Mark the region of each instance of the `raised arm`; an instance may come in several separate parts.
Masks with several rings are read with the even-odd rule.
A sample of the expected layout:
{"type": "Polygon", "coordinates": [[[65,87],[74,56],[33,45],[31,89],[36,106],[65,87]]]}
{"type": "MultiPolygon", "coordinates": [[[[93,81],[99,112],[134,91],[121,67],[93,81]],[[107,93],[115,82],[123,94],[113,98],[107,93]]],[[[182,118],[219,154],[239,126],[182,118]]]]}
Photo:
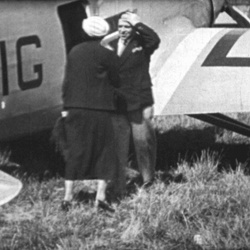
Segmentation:
{"type": "Polygon", "coordinates": [[[150,54],[151,54],[158,48],[160,43],[160,39],[157,33],[151,28],[146,25],[140,21],[140,17],[136,14],[131,12],[128,12],[122,15],[122,19],[124,19],[131,24],[131,25],[134,29],[137,35],[139,35],[143,46],[149,53],[150,54]]]}

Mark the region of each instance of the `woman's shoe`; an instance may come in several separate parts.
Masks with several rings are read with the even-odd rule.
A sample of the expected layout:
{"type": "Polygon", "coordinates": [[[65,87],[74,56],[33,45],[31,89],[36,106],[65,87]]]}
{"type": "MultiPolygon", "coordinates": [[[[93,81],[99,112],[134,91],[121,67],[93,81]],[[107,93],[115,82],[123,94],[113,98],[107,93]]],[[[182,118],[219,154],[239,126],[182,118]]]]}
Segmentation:
{"type": "Polygon", "coordinates": [[[61,206],[61,210],[67,212],[69,211],[72,206],[71,202],[69,201],[64,200],[63,202],[62,200],[61,206]]]}
{"type": "Polygon", "coordinates": [[[106,201],[96,200],[95,202],[95,206],[98,210],[99,209],[110,212],[114,213],[115,211],[115,209],[111,207],[111,205],[106,201]]]}

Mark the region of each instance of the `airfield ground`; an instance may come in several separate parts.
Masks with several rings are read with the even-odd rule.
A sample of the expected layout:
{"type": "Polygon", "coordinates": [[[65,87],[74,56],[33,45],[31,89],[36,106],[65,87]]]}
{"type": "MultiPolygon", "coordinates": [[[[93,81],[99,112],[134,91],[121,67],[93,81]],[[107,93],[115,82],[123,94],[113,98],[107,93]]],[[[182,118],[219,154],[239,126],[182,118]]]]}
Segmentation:
{"type": "MultiPolygon", "coordinates": [[[[78,182],[75,189],[76,196],[73,208],[66,214],[60,210],[60,203],[63,197],[63,179],[58,172],[59,161],[52,157],[41,138],[39,148],[33,141],[25,140],[21,148],[21,152],[14,151],[11,157],[12,162],[20,158],[21,167],[12,173],[21,179],[24,186],[19,196],[9,203],[0,208],[0,250],[30,249],[45,250],[71,250],[86,249],[100,250],[109,249],[133,250],[148,249],[152,250],[179,249],[250,249],[250,207],[249,153],[249,138],[200,122],[188,117],[179,116],[156,118],[155,123],[158,135],[158,146],[157,179],[154,185],[146,191],[135,186],[122,200],[113,202],[116,212],[111,214],[94,210],[93,205],[93,199],[97,184],[93,181],[78,182]],[[42,154],[36,160],[30,148],[36,153],[41,150],[42,154]],[[42,164],[38,162],[42,155],[47,157],[42,164]]],[[[249,115],[238,114],[237,118],[249,124],[249,115]]],[[[16,142],[11,146],[16,146],[15,151],[21,145],[16,142]]]]}

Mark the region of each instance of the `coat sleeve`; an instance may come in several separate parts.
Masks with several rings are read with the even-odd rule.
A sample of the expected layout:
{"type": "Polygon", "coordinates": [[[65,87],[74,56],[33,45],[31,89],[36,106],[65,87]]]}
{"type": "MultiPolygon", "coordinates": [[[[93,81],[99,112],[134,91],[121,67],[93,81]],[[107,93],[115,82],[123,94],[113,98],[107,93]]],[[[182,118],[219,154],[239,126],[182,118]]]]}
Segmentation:
{"type": "Polygon", "coordinates": [[[137,23],[134,27],[136,32],[139,33],[140,38],[142,42],[143,47],[145,48],[150,55],[158,48],[160,43],[160,39],[157,33],[152,29],[146,25],[140,22],[141,23],[137,23]]]}
{"type": "Polygon", "coordinates": [[[119,72],[119,67],[118,69],[119,64],[119,60],[117,55],[114,52],[107,49],[106,61],[106,65],[108,69],[109,78],[112,85],[117,88],[120,87],[119,72]]]}
{"type": "Polygon", "coordinates": [[[68,75],[67,71],[69,67],[69,65],[68,60],[65,66],[64,72],[64,76],[62,84],[62,98],[64,104],[65,102],[65,98],[68,85],[68,75]]]}

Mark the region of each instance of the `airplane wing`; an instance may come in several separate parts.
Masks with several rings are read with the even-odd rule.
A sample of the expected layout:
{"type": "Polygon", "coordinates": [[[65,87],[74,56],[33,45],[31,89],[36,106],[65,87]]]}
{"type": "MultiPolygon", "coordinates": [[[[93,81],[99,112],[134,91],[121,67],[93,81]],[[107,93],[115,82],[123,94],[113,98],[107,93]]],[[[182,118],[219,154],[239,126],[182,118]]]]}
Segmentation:
{"type": "Polygon", "coordinates": [[[250,74],[250,46],[249,42],[250,36],[250,30],[246,29],[212,29],[200,28],[193,31],[182,41],[161,67],[154,80],[154,90],[156,102],[155,108],[156,114],[161,115],[188,114],[213,113],[218,112],[218,108],[222,113],[231,112],[246,112],[250,110],[250,90],[249,86],[250,74]]]}
{"type": "MultiPolygon", "coordinates": [[[[157,59],[158,63],[157,68],[152,68],[152,74],[154,77],[155,115],[175,115],[185,114],[193,117],[234,131],[250,137],[250,127],[226,116],[217,113],[249,112],[250,108],[250,90],[249,86],[250,74],[250,46],[249,42],[250,36],[250,30],[246,28],[236,28],[235,25],[230,28],[192,28],[190,23],[188,34],[181,32],[180,39],[171,53],[165,51],[161,51],[157,59]],[[164,53],[168,53],[167,60],[159,60],[160,57],[164,58],[164,53]]],[[[238,27],[250,27],[250,20],[235,7],[225,6],[225,12],[232,17],[238,27]]]]}
{"type": "Polygon", "coordinates": [[[22,188],[22,183],[17,179],[0,170],[0,206],[8,202],[18,195],[20,191],[22,188]]]}

